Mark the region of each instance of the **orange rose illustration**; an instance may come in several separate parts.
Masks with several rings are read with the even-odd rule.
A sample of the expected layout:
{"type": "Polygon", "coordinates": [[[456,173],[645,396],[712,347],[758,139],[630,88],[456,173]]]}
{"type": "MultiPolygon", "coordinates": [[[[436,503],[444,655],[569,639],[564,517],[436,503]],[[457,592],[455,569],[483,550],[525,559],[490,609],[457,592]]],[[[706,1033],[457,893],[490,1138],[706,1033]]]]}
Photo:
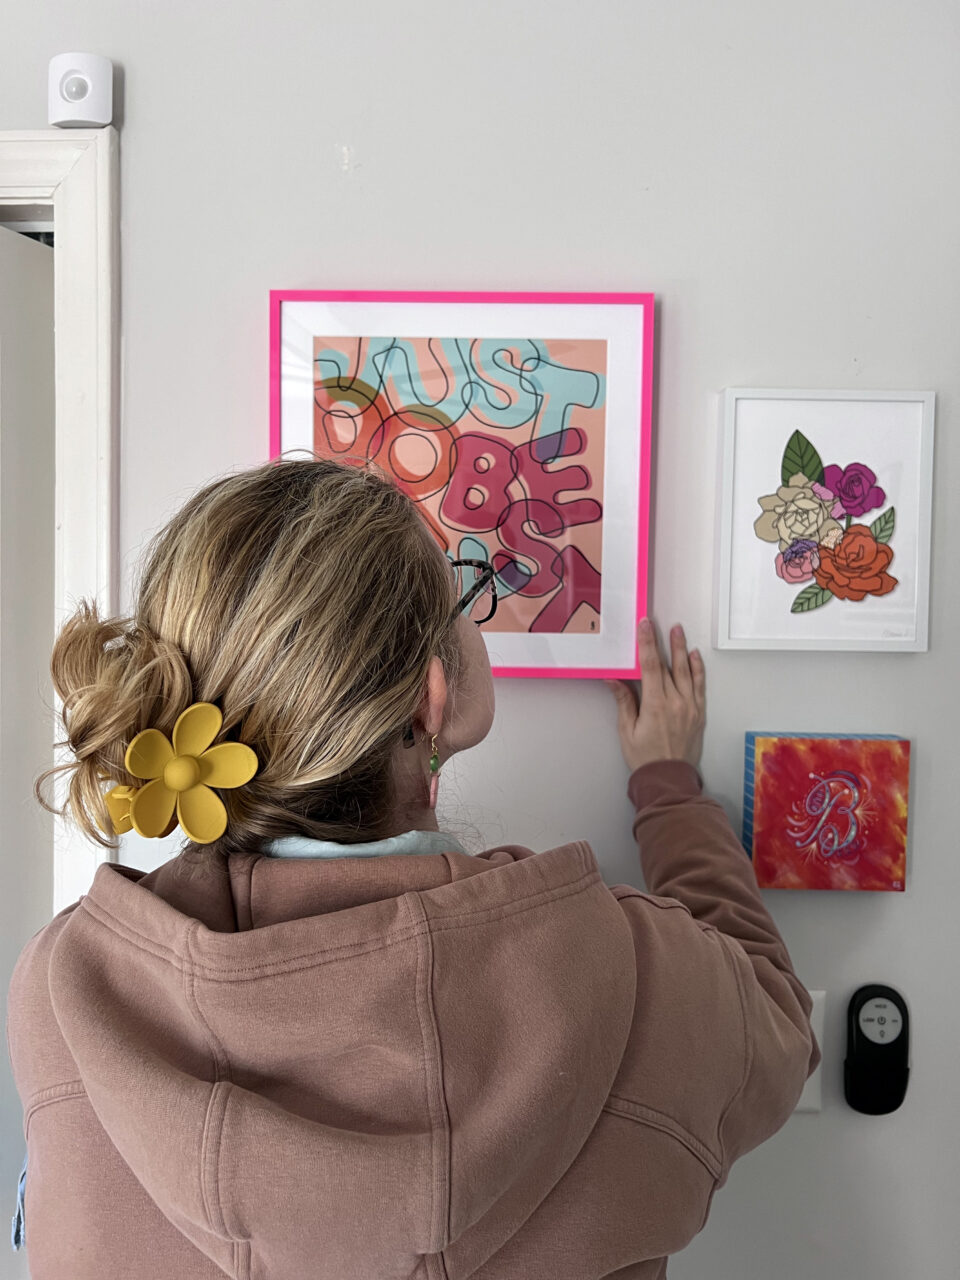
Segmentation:
{"type": "Polygon", "coordinates": [[[816,581],[822,589],[828,590],[841,599],[861,601],[868,595],[884,596],[896,587],[898,580],[886,572],[893,558],[893,550],[884,543],[879,543],[866,525],[854,524],[847,529],[834,547],[819,546],[820,562],[815,572],[816,581]]]}

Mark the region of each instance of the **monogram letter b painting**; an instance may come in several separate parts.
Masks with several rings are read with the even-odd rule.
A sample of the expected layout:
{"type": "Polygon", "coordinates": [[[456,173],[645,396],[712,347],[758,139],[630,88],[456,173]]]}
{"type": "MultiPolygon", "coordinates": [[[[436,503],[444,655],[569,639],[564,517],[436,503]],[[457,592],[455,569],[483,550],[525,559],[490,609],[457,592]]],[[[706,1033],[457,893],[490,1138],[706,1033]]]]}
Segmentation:
{"type": "Polygon", "coordinates": [[[746,738],[743,843],[752,857],[759,886],[767,888],[903,891],[905,882],[910,742],[887,736],[842,737],[826,735],[795,736],[749,733],[746,738]]]}
{"type": "Polygon", "coordinates": [[[282,293],[272,295],[272,455],[304,452],[381,469],[406,492],[450,562],[479,561],[493,567],[497,611],[481,625],[496,675],[594,676],[637,675],[636,621],[645,611],[653,299],[648,295],[282,293]]]}

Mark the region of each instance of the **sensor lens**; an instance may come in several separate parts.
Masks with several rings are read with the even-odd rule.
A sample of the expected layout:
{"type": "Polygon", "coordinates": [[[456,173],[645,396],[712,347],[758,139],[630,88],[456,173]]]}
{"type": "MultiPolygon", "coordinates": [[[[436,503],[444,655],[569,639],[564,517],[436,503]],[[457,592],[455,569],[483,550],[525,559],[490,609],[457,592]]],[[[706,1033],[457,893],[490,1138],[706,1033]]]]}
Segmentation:
{"type": "Polygon", "coordinates": [[[78,102],[87,97],[90,91],[90,85],[85,76],[76,71],[70,71],[62,78],[60,86],[61,96],[66,100],[72,102],[78,102]]]}

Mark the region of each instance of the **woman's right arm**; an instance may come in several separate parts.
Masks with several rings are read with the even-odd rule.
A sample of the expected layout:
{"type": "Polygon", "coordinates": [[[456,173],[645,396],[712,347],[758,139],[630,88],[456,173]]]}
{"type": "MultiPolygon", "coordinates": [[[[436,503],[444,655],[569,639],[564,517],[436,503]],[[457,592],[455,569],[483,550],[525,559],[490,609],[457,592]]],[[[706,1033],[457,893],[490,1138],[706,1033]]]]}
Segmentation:
{"type": "Polygon", "coordinates": [[[614,686],[618,701],[621,748],[632,775],[627,788],[637,811],[634,826],[646,884],[651,894],[679,901],[699,923],[721,934],[743,1018],[744,1070],[742,1085],[726,1111],[721,1132],[725,1172],[734,1158],[762,1142],[788,1115],[804,1078],[817,1067],[821,1054],[809,1026],[810,997],[794,972],[787,948],[760,896],[753,869],[721,806],[703,794],[698,768],[705,722],[705,672],[699,652],[688,655],[682,629],[672,629],[670,668],[663,662],[651,624],[641,624],[639,644],[643,678],[639,703],[631,687],[619,682],[614,686]]]}

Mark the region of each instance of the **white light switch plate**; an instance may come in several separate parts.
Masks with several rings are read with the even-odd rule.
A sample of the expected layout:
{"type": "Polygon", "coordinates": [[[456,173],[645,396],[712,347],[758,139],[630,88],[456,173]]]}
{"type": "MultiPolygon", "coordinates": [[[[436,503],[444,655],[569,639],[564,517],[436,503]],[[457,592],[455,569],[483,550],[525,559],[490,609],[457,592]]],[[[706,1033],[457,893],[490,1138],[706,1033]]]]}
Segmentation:
{"type": "MultiPolygon", "coordinates": [[[[806,1083],[795,1109],[798,1112],[820,1112],[822,1108],[821,1080],[823,1067],[821,1063],[806,1083]]],[[[826,995],[825,991],[812,991],[813,1008],[811,1014],[811,1025],[822,1052],[823,1046],[824,1018],[826,995]]]]}

